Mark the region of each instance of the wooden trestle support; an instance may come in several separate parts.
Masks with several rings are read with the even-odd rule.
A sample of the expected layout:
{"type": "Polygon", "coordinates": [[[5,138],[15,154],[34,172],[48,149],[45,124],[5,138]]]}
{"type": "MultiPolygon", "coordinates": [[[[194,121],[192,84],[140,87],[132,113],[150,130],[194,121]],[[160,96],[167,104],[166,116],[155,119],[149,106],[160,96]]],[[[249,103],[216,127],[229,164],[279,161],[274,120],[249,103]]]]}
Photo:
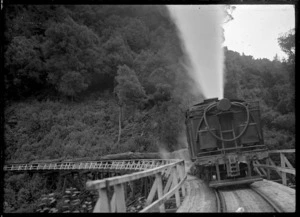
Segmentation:
{"type": "Polygon", "coordinates": [[[174,161],[167,164],[143,171],[116,177],[109,178],[101,180],[91,181],[87,181],[87,188],[97,190],[99,193],[99,197],[94,209],[94,212],[126,212],[126,202],[125,198],[127,185],[134,181],[144,179],[148,177],[154,177],[154,181],[151,183],[147,183],[152,185],[150,191],[145,190],[143,191],[147,194],[146,207],[139,212],[165,212],[165,202],[175,194],[176,207],[179,208],[181,201],[181,197],[185,197],[186,191],[184,182],[186,178],[185,166],[183,160],[172,160],[174,161]]]}
{"type": "Polygon", "coordinates": [[[254,161],[254,165],[253,163],[254,168],[258,174],[268,179],[269,180],[271,180],[271,171],[275,171],[280,178],[280,182],[281,181],[283,185],[287,185],[287,174],[292,174],[290,175],[296,176],[295,168],[294,168],[285,155],[288,154],[295,154],[295,149],[290,149],[286,150],[279,150],[269,151],[269,156],[266,160],[264,165],[261,161],[254,161]],[[279,158],[280,156],[280,166],[277,166],[274,162],[271,157],[275,157],[279,158]],[[279,156],[274,156],[275,154],[279,154],[279,156]]]}

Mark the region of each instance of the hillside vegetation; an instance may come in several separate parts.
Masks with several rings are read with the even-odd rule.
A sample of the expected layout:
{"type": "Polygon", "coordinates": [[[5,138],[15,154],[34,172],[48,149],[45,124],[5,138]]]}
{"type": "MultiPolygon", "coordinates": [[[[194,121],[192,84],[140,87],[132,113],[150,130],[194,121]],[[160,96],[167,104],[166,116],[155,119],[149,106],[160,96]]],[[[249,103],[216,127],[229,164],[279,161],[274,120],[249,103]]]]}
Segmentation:
{"type": "MultiPolygon", "coordinates": [[[[4,157],[6,162],[25,162],[44,159],[71,159],[85,157],[93,157],[126,152],[155,152],[163,150],[171,151],[186,147],[184,113],[187,107],[203,100],[203,96],[192,88],[194,83],[183,66],[186,57],[177,34],[176,27],[171,19],[165,6],[136,6],[36,5],[14,5],[5,8],[4,66],[5,92],[5,116],[4,128],[5,144],[4,157]]],[[[280,37],[278,41],[283,50],[289,57],[281,62],[276,56],[272,61],[265,59],[257,59],[224,49],[226,59],[225,66],[226,83],[225,88],[225,97],[259,101],[264,128],[265,143],[271,149],[295,148],[295,108],[294,56],[295,48],[293,30],[280,37]]],[[[57,188],[47,188],[47,180],[41,176],[32,177],[27,174],[17,175],[6,174],[4,189],[5,212],[32,211],[37,208],[35,204],[42,194],[51,192],[57,188]]]]}
{"type": "MultiPolygon", "coordinates": [[[[192,81],[188,76],[180,61],[185,60],[173,21],[169,20],[168,12],[164,6],[15,6],[6,8],[6,31],[5,70],[6,98],[9,103],[5,111],[6,125],[6,149],[5,156],[6,160],[27,161],[39,159],[70,158],[101,155],[127,151],[158,151],[158,146],[171,151],[177,148],[177,140],[184,127],[184,110],[195,96],[191,92],[192,81]]],[[[198,102],[202,95],[198,95],[198,102]]]]}

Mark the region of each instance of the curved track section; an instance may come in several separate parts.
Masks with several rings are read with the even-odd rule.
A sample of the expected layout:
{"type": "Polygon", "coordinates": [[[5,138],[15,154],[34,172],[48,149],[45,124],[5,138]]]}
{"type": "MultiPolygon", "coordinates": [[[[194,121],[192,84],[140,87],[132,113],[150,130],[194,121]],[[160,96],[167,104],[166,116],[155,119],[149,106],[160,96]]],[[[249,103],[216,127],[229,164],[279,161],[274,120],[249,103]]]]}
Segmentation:
{"type": "Polygon", "coordinates": [[[217,208],[217,212],[220,213],[224,213],[228,210],[226,210],[226,205],[223,195],[217,190],[215,190],[216,200],[217,208]]]}
{"type": "Polygon", "coordinates": [[[261,181],[255,182],[250,185],[252,189],[263,195],[272,203],[276,204],[282,212],[295,212],[296,210],[296,190],[283,185],[275,182],[266,180],[261,181]]]}
{"type": "Polygon", "coordinates": [[[247,187],[242,188],[230,189],[225,189],[219,190],[219,195],[224,198],[226,209],[225,213],[226,212],[281,212],[281,210],[273,203],[268,200],[269,199],[263,196],[263,195],[258,193],[254,190],[248,187],[247,187]]]}
{"type": "Polygon", "coordinates": [[[187,194],[182,204],[178,209],[177,212],[217,212],[221,213],[232,212],[268,212],[273,213],[282,211],[278,205],[272,201],[262,193],[251,188],[252,187],[247,185],[237,186],[233,186],[216,189],[210,188],[208,186],[204,181],[194,176],[188,175],[186,182],[187,194]]]}
{"type": "Polygon", "coordinates": [[[259,195],[273,207],[276,212],[283,212],[279,206],[272,201],[267,198],[269,197],[267,197],[259,191],[254,188],[251,188],[251,190],[255,192],[259,195]]]}

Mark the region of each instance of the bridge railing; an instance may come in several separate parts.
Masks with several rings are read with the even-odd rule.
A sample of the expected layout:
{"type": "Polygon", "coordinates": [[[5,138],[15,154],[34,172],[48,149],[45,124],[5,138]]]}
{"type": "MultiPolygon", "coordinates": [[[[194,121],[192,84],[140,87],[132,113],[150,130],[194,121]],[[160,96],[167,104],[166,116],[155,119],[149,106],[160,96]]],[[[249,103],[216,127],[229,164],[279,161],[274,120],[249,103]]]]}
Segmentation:
{"type": "Polygon", "coordinates": [[[184,160],[177,160],[179,161],[174,161],[162,166],[144,171],[105,179],[101,180],[92,181],[88,181],[86,185],[88,189],[94,189],[98,191],[99,197],[93,212],[126,212],[125,190],[124,186],[128,183],[136,180],[151,176],[155,176],[155,178],[150,191],[147,197],[146,203],[146,207],[139,212],[165,212],[165,202],[169,199],[175,194],[176,207],[178,208],[181,202],[180,197],[180,192],[183,198],[186,194],[186,190],[184,182],[187,176],[186,176],[184,160]],[[153,202],[153,201],[156,197],[158,199],[153,202]],[[157,192],[157,197],[155,196],[157,192]],[[113,189],[113,192],[110,190],[113,189]]]}
{"type": "Polygon", "coordinates": [[[169,160],[147,159],[143,159],[139,160],[112,160],[94,161],[72,162],[42,162],[23,164],[9,164],[4,166],[4,171],[21,171],[54,170],[107,170],[111,171],[116,170],[122,170],[141,171],[154,168],[169,163],[174,162],[174,160],[169,160]]]}
{"type": "Polygon", "coordinates": [[[270,174],[271,170],[274,170],[281,177],[282,183],[283,185],[287,185],[287,174],[291,174],[295,176],[296,174],[295,169],[289,161],[285,155],[290,154],[295,154],[295,149],[289,149],[285,150],[279,150],[269,151],[269,156],[266,160],[266,164],[262,164],[258,161],[254,161],[253,167],[254,166],[256,171],[261,175],[267,177],[270,181],[270,174]],[[271,158],[271,155],[277,155],[279,154],[280,160],[280,166],[277,166],[271,158]]]}

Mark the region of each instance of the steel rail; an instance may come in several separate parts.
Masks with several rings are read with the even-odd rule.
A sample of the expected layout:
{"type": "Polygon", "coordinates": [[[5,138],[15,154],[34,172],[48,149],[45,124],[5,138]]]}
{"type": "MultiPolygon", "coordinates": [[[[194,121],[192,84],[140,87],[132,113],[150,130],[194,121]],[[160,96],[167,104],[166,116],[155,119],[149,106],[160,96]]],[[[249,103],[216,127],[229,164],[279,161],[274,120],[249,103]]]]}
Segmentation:
{"type": "MultiPolygon", "coordinates": [[[[280,213],[284,212],[279,206],[267,197],[262,193],[256,189],[252,187],[248,186],[250,187],[246,188],[254,192],[260,197],[268,204],[273,208],[275,212],[280,213]]],[[[217,212],[227,212],[225,199],[224,198],[221,191],[217,190],[215,190],[217,201],[217,212]]]]}
{"type": "Polygon", "coordinates": [[[279,206],[267,197],[262,193],[253,187],[250,187],[250,189],[256,193],[266,201],[276,212],[280,213],[284,212],[279,206]]]}
{"type": "Polygon", "coordinates": [[[225,213],[226,211],[226,204],[224,198],[222,194],[219,190],[215,190],[216,199],[217,205],[217,212],[220,213],[225,213]]]}

